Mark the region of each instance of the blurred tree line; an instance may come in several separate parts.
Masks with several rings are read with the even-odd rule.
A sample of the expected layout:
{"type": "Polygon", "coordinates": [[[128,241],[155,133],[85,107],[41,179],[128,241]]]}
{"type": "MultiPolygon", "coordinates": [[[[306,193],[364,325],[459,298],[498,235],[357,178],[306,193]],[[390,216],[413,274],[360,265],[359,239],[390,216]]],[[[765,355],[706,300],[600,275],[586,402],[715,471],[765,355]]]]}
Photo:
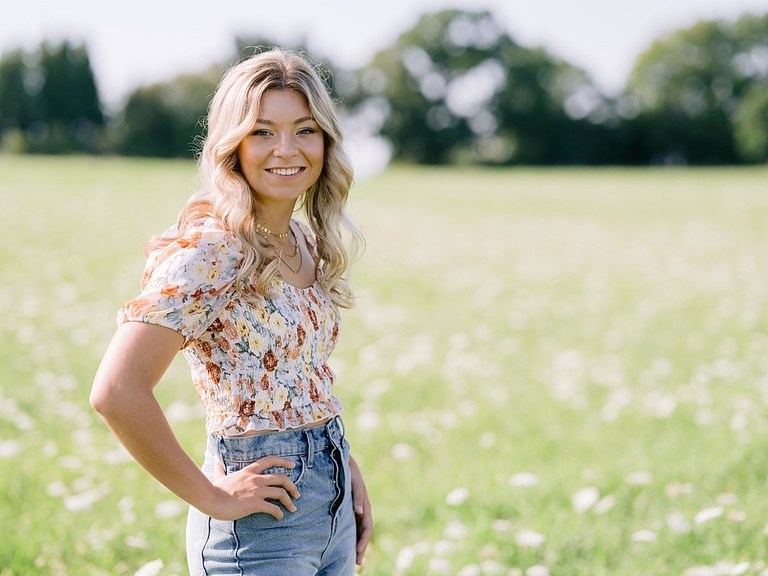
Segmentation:
{"type": "MultiPolygon", "coordinates": [[[[357,70],[343,70],[326,60],[332,92],[341,101],[350,129],[386,138],[395,159],[426,164],[467,163],[494,165],[571,165],[726,164],[767,162],[768,158],[768,15],[747,14],[734,21],[704,21],[657,39],[637,60],[624,90],[617,96],[603,95],[586,72],[540,49],[521,46],[502,28],[491,13],[447,10],[425,15],[391,46],[378,52],[369,64],[357,70]]],[[[267,39],[237,39],[233,58],[195,74],[179,76],[161,84],[139,87],[127,96],[120,110],[108,118],[104,113],[85,46],[65,42],[56,46],[45,43],[35,52],[12,51],[0,57],[0,151],[24,153],[80,153],[167,157],[193,157],[204,131],[204,116],[223,69],[258,47],[276,45],[267,39]]]]}

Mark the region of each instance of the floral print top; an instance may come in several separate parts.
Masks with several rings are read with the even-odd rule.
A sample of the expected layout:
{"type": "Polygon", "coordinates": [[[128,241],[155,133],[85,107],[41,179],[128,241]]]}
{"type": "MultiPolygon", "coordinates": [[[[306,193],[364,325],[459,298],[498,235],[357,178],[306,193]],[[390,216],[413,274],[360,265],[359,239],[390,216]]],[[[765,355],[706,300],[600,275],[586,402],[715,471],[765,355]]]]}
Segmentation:
{"type": "MultiPolygon", "coordinates": [[[[180,239],[149,254],[141,284],[141,294],[121,307],[117,322],[137,321],[160,325],[177,331],[184,336],[183,354],[190,366],[193,382],[206,410],[206,429],[208,433],[230,436],[252,431],[293,429],[339,414],[343,407],[331,391],[335,376],[326,361],[337,343],[340,321],[338,309],[322,292],[317,282],[307,288],[297,288],[279,279],[274,281],[274,295],[259,298],[255,304],[243,301],[235,288],[235,279],[243,258],[240,241],[217,220],[209,218],[194,227],[180,239]]],[[[316,261],[316,246],[307,226],[295,220],[301,228],[316,261]]]]}

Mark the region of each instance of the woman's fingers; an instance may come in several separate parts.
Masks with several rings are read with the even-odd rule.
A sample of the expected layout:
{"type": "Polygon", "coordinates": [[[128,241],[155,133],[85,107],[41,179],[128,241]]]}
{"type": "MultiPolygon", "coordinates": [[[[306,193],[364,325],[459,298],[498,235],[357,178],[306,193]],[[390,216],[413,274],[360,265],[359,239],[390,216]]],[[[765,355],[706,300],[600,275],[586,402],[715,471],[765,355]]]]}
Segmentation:
{"type": "Polygon", "coordinates": [[[366,497],[365,502],[361,507],[363,512],[358,512],[356,504],[357,543],[356,548],[356,562],[358,565],[362,564],[366,550],[373,532],[373,522],[370,508],[370,504],[366,497]]]}
{"type": "Polygon", "coordinates": [[[253,470],[258,472],[256,473],[261,473],[270,468],[282,467],[283,468],[291,469],[295,468],[295,463],[292,461],[286,458],[278,456],[267,456],[257,460],[251,464],[243,468],[243,470],[253,470]]]}
{"type": "Polygon", "coordinates": [[[278,501],[288,511],[295,512],[297,508],[292,499],[301,497],[297,487],[285,474],[264,474],[263,472],[272,468],[280,468],[293,469],[296,465],[288,459],[276,456],[267,456],[235,472],[227,474],[220,460],[214,462],[213,481],[227,496],[226,509],[233,511],[223,513],[222,519],[236,519],[254,513],[266,513],[280,520],[284,517],[283,509],[277,505],[278,501]]]}
{"type": "Polygon", "coordinates": [[[260,499],[266,500],[279,501],[289,512],[296,512],[296,507],[291,498],[284,488],[279,486],[272,486],[261,489],[260,499]]]}
{"type": "Polygon", "coordinates": [[[284,516],[282,509],[278,506],[265,501],[260,505],[259,509],[253,511],[252,513],[263,513],[268,514],[272,516],[277,520],[282,520],[284,516]]]}
{"type": "Polygon", "coordinates": [[[361,472],[355,460],[351,457],[349,459],[352,484],[353,505],[355,510],[355,516],[357,528],[356,562],[358,565],[362,564],[367,547],[373,532],[373,522],[371,510],[371,506],[364,480],[361,472]]]}
{"type": "Polygon", "coordinates": [[[274,456],[270,456],[260,459],[242,469],[241,472],[246,472],[253,473],[263,478],[269,479],[269,484],[282,486],[289,495],[293,498],[299,498],[300,494],[294,483],[284,474],[272,474],[266,475],[262,473],[271,468],[283,467],[281,468],[291,469],[295,468],[295,463],[285,458],[274,456]]]}

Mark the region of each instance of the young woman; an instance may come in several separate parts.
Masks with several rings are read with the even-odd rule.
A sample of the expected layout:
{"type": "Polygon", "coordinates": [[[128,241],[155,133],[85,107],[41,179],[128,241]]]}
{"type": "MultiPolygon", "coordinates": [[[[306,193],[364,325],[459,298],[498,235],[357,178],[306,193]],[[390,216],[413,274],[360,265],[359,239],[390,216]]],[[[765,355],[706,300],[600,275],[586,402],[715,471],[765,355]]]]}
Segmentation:
{"type": "Polygon", "coordinates": [[[341,234],[345,229],[354,240],[362,240],[344,209],[353,177],[350,163],[341,146],[338,114],[322,80],[310,62],[296,53],[274,49],[243,61],[227,71],[210,105],[207,133],[199,163],[202,186],[181,211],[178,222],[163,235],[150,240],[141,294],[119,309],[118,328],[95,377],[90,401],[122,444],[151,475],[191,505],[187,528],[187,554],[191,574],[317,575],[351,575],[362,560],[372,532],[372,515],[364,481],[345,440],[339,400],[333,394],[334,375],[327,362],[339,336],[339,307],[350,307],[354,299],[344,276],[349,260],[341,234]],[[208,444],[201,470],[178,443],[152,391],[180,348],[190,365],[193,382],[206,409],[208,444]],[[292,217],[301,206],[306,224],[292,217]]]}

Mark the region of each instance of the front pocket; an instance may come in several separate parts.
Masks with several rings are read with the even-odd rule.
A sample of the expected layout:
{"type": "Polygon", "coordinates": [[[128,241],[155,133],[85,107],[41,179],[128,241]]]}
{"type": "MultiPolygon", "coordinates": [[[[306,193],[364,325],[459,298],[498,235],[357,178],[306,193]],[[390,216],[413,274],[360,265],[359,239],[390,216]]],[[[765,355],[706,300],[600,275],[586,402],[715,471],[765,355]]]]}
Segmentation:
{"type": "Polygon", "coordinates": [[[261,474],[267,475],[272,474],[284,474],[298,487],[302,482],[306,469],[305,458],[300,455],[283,456],[283,457],[295,463],[295,467],[292,469],[281,467],[273,467],[266,470],[261,474]]]}
{"type": "MultiPolygon", "coordinates": [[[[304,476],[306,469],[305,458],[300,455],[292,455],[288,456],[280,456],[294,462],[295,466],[292,470],[284,467],[272,467],[265,470],[260,474],[265,475],[273,475],[282,474],[286,476],[298,487],[304,476]]],[[[224,464],[227,474],[238,472],[253,462],[229,461],[224,459],[224,464]]]]}

